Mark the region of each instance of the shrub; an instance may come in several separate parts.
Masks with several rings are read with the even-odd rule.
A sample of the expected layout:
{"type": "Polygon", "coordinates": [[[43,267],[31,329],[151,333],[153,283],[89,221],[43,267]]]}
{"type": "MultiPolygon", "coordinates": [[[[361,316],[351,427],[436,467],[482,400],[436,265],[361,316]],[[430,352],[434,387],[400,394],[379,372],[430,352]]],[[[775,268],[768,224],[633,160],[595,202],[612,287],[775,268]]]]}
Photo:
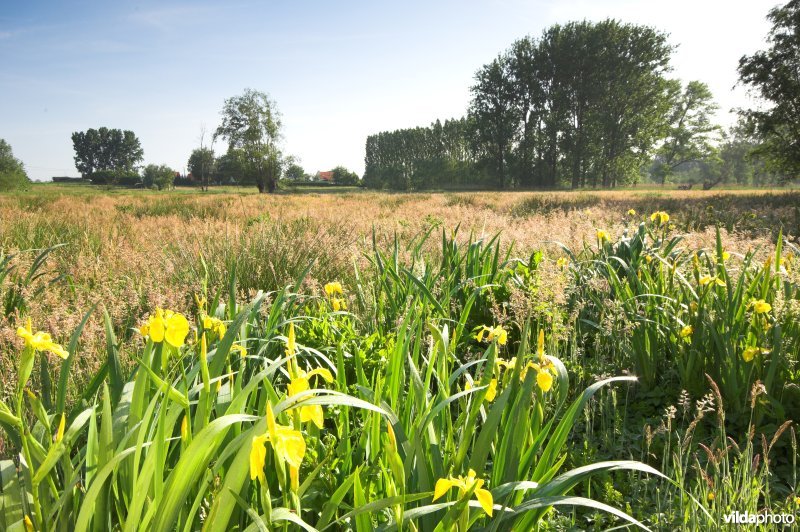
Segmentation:
{"type": "Polygon", "coordinates": [[[0,191],[8,191],[25,187],[31,183],[21,161],[14,157],[11,147],[5,140],[0,139],[0,191]]]}
{"type": "Polygon", "coordinates": [[[142,179],[143,183],[146,188],[151,188],[155,187],[159,190],[164,190],[172,188],[176,173],[174,170],[165,165],[148,164],[144,169],[142,179]]]}

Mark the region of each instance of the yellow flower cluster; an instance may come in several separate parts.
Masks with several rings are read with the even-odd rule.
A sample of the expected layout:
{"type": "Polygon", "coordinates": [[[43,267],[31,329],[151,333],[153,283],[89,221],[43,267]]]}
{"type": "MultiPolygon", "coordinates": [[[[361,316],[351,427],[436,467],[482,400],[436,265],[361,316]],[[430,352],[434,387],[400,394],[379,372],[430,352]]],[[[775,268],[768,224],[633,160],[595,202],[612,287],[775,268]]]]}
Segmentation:
{"type": "Polygon", "coordinates": [[[220,338],[224,336],[226,332],[226,327],[225,323],[221,320],[215,317],[204,315],[202,319],[203,326],[204,330],[210,331],[216,334],[220,338]]]}
{"type": "Polygon", "coordinates": [[[499,345],[505,345],[507,342],[507,331],[501,326],[489,327],[484,325],[480,328],[475,337],[478,342],[484,341],[484,336],[487,342],[491,342],[496,340],[499,345]]]}
{"type": "MultiPolygon", "coordinates": [[[[287,391],[289,398],[300,393],[311,389],[309,380],[315,376],[321,377],[328,382],[333,382],[333,377],[330,371],[324,368],[319,368],[306,372],[300,368],[296,358],[296,339],[295,335],[294,324],[290,323],[287,338],[286,354],[288,358],[287,363],[289,372],[290,380],[287,391]]],[[[324,421],[323,409],[321,405],[307,405],[299,407],[301,424],[309,421],[313,422],[319,429],[323,429],[324,421]]]]}
{"type": "Polygon", "coordinates": [[[531,362],[522,370],[521,378],[524,379],[527,373],[527,369],[531,368],[537,371],[536,381],[539,388],[544,392],[548,392],[552,387],[556,373],[555,367],[551,360],[546,356],[544,348],[544,331],[540,329],[537,340],[537,349],[538,363],[531,362]]]}
{"type": "Polygon", "coordinates": [[[253,437],[249,459],[251,481],[259,478],[263,484],[265,480],[264,468],[266,459],[266,442],[270,443],[279,463],[288,463],[289,465],[292,486],[295,490],[299,485],[299,471],[306,449],[306,445],[301,432],[290,427],[277,424],[273,412],[271,404],[267,401],[266,410],[266,416],[267,432],[253,437]]]}
{"type": "MultiPolygon", "coordinates": [[[[299,488],[299,470],[307,447],[301,432],[291,427],[277,424],[271,405],[268,401],[266,416],[267,432],[252,438],[249,461],[251,480],[260,479],[262,483],[265,482],[264,468],[266,459],[266,442],[270,443],[280,466],[284,463],[289,464],[291,489],[295,491],[299,488]]],[[[285,349],[290,379],[287,394],[291,397],[310,389],[309,380],[314,376],[319,376],[329,382],[333,382],[333,376],[327,369],[319,368],[309,372],[300,369],[296,358],[297,348],[294,324],[290,322],[285,349]]],[[[323,413],[321,405],[299,406],[301,423],[312,421],[319,429],[323,427],[323,413]]]]}
{"type": "Polygon", "coordinates": [[[650,219],[653,223],[654,222],[659,225],[663,225],[669,222],[670,218],[669,214],[663,211],[658,211],[651,214],[650,219]]]}
{"type": "MultiPolygon", "coordinates": [[[[526,366],[522,368],[520,375],[520,380],[524,381],[528,370],[532,369],[536,371],[536,379],[537,385],[542,392],[549,392],[554,382],[557,371],[554,364],[546,355],[544,348],[544,331],[540,329],[537,340],[537,362],[529,361],[526,366]]],[[[516,357],[512,357],[509,361],[499,358],[495,359],[495,375],[499,375],[502,369],[513,369],[516,365],[517,361],[516,357]]],[[[489,385],[486,397],[487,400],[492,401],[496,395],[497,387],[497,379],[493,378],[489,385]]],[[[466,389],[470,389],[469,385],[466,389]]]]}
{"type": "Polygon", "coordinates": [[[332,307],[334,311],[347,310],[347,306],[346,301],[343,297],[343,289],[341,283],[337,282],[330,282],[324,285],[324,289],[325,293],[329,299],[332,307]]]}
{"type": "Polygon", "coordinates": [[[474,488],[473,494],[486,514],[491,517],[493,513],[493,498],[492,493],[482,487],[484,484],[484,479],[477,479],[475,471],[470,469],[466,477],[462,476],[443,478],[437,480],[434,491],[433,501],[443,497],[452,487],[457,487],[459,491],[459,497],[462,497],[474,488]]]}
{"type": "Polygon", "coordinates": [[[699,279],[699,283],[702,287],[713,283],[719,286],[726,286],[725,281],[716,276],[705,275],[699,279]]]}
{"type": "Polygon", "coordinates": [[[779,267],[783,268],[785,272],[790,272],[795,257],[793,253],[789,252],[786,256],[779,259],[779,267]]]}
{"type": "Polygon", "coordinates": [[[45,332],[40,331],[33,333],[31,320],[28,317],[25,327],[18,327],[16,332],[17,336],[25,340],[25,347],[36,351],[48,351],[64,359],[68,358],[69,354],[61,345],[53,342],[50,334],[45,332]]]}
{"type": "Polygon", "coordinates": [[[691,337],[694,331],[693,327],[690,325],[686,325],[681,328],[680,334],[681,338],[686,338],[691,337]]]}
{"type": "Polygon", "coordinates": [[[189,331],[189,324],[187,319],[182,314],[167,310],[157,308],[155,314],[150,316],[147,322],[140,327],[140,333],[144,336],[148,336],[153,342],[158,343],[165,341],[170,345],[177,348],[182,346],[189,331]]]}

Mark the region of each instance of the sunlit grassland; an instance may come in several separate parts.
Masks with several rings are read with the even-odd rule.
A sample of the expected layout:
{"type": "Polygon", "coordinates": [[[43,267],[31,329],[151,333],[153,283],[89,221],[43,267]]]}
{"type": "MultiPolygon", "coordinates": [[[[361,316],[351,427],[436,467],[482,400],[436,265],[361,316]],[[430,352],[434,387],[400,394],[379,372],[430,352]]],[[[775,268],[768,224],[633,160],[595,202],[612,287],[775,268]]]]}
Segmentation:
{"type": "Polygon", "coordinates": [[[197,529],[297,526],[336,529],[434,529],[438,523],[463,529],[606,528],[627,518],[655,528],[715,526],[728,511],[794,511],[798,505],[795,418],[800,410],[797,357],[800,347],[797,236],[800,231],[800,194],[794,191],[692,191],[638,190],[602,192],[438,193],[390,194],[354,190],[257,195],[246,189],[162,193],[47,185],[0,198],[2,401],[3,455],[30,464],[17,474],[3,461],[2,484],[21,496],[3,496],[7,527],[30,515],[37,527],[197,529]],[[252,438],[266,433],[267,404],[279,424],[301,436],[305,452],[295,472],[289,454],[266,442],[262,476],[251,480],[252,438]],[[32,365],[22,388],[19,369],[26,350],[17,330],[27,319],[70,351],[68,361],[27,347],[32,365]],[[140,328],[159,307],[186,315],[190,329],[178,348],[140,328]],[[506,330],[507,337],[475,338],[482,326],[506,330]],[[455,478],[454,488],[434,500],[437,481],[455,478]],[[483,488],[493,495],[493,516],[488,515],[483,488]],[[459,483],[472,470],[483,485],[459,483]],[[322,407],[322,425],[309,419],[315,407],[322,407]],[[224,323],[225,330],[207,327],[206,318],[224,323]]]}

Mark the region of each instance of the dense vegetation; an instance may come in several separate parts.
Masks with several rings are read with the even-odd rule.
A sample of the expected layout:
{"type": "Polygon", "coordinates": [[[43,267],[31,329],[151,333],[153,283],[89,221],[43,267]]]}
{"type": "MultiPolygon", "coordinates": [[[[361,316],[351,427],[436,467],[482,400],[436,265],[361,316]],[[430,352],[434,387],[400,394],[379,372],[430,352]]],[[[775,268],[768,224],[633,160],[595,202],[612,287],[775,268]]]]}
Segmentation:
{"type": "Polygon", "coordinates": [[[4,262],[2,348],[5,369],[1,416],[7,456],[18,460],[1,462],[4,527],[21,526],[26,515],[36,527],[229,529],[290,526],[362,530],[443,526],[504,529],[609,527],[617,520],[633,519],[655,528],[708,529],[732,511],[794,512],[797,506],[796,375],[800,343],[797,244],[780,233],[797,231],[796,194],[654,195],[348,195],[340,196],[178,195],[164,199],[156,193],[66,196],[39,186],[37,193],[2,197],[4,262]],[[19,251],[60,242],[68,245],[36,255],[19,251]],[[505,227],[499,238],[462,232],[505,227]],[[65,320],[48,321],[54,311],[65,320]]]}
{"type": "Polygon", "coordinates": [[[768,15],[775,26],[769,38],[772,49],[741,60],[741,82],[758,90],[758,96],[772,105],[766,110],[742,110],[742,123],[725,133],[713,120],[717,107],[708,86],[699,81],[681,82],[670,77],[672,47],[665,34],[653,28],[610,20],[595,23],[586,21],[550,26],[538,38],[526,37],[513,43],[509,49],[477,71],[466,117],[422,127],[380,133],[367,137],[364,186],[401,190],[470,187],[504,189],[523,188],[606,188],[646,181],[662,184],[671,181],[710,188],[720,183],[758,185],[779,183],[795,176],[798,136],[795,127],[796,74],[798,3],[794,1],[768,15]]]}
{"type": "Polygon", "coordinates": [[[11,146],[3,139],[0,139],[0,191],[8,191],[24,187],[30,183],[27,174],[21,161],[14,156],[11,146]]]}
{"type": "Polygon", "coordinates": [[[741,58],[738,69],[742,83],[753,91],[762,103],[758,108],[743,111],[746,130],[761,141],[754,152],[767,161],[770,167],[783,174],[796,175],[800,169],[800,133],[798,129],[800,88],[800,53],[800,1],[791,0],[787,4],[773,8],[767,18],[773,24],[767,39],[769,48],[741,58]]]}

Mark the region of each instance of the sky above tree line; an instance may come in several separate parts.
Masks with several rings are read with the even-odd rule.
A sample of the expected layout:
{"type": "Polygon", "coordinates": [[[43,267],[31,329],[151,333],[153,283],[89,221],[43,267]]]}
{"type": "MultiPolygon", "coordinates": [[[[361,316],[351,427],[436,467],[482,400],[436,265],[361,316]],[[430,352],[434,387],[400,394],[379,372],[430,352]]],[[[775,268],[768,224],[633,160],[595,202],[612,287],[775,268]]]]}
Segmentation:
{"type": "MultiPolygon", "coordinates": [[[[365,137],[381,131],[418,126],[466,114],[474,72],[524,35],[536,36],[553,23],[611,18],[652,26],[669,34],[669,42],[677,47],[672,60],[674,78],[707,82],[720,106],[718,121],[727,127],[736,121],[731,109],[757,105],[736,82],[738,58],[762,48],[769,28],[765,14],[778,3],[771,0],[683,0],[652,2],[637,0],[536,0],[364,2],[267,2],[255,1],[197,2],[144,1],[134,2],[4,0],[0,15],[0,137],[7,140],[33,180],[48,180],[53,176],[76,176],[70,133],[103,126],[131,130],[140,138],[146,163],[166,164],[183,173],[191,150],[199,146],[202,129],[208,146],[225,99],[250,88],[267,92],[276,100],[284,122],[283,153],[298,157],[309,174],[342,165],[363,174],[365,137]]],[[[227,148],[220,139],[213,147],[219,155],[227,148]]]]}

